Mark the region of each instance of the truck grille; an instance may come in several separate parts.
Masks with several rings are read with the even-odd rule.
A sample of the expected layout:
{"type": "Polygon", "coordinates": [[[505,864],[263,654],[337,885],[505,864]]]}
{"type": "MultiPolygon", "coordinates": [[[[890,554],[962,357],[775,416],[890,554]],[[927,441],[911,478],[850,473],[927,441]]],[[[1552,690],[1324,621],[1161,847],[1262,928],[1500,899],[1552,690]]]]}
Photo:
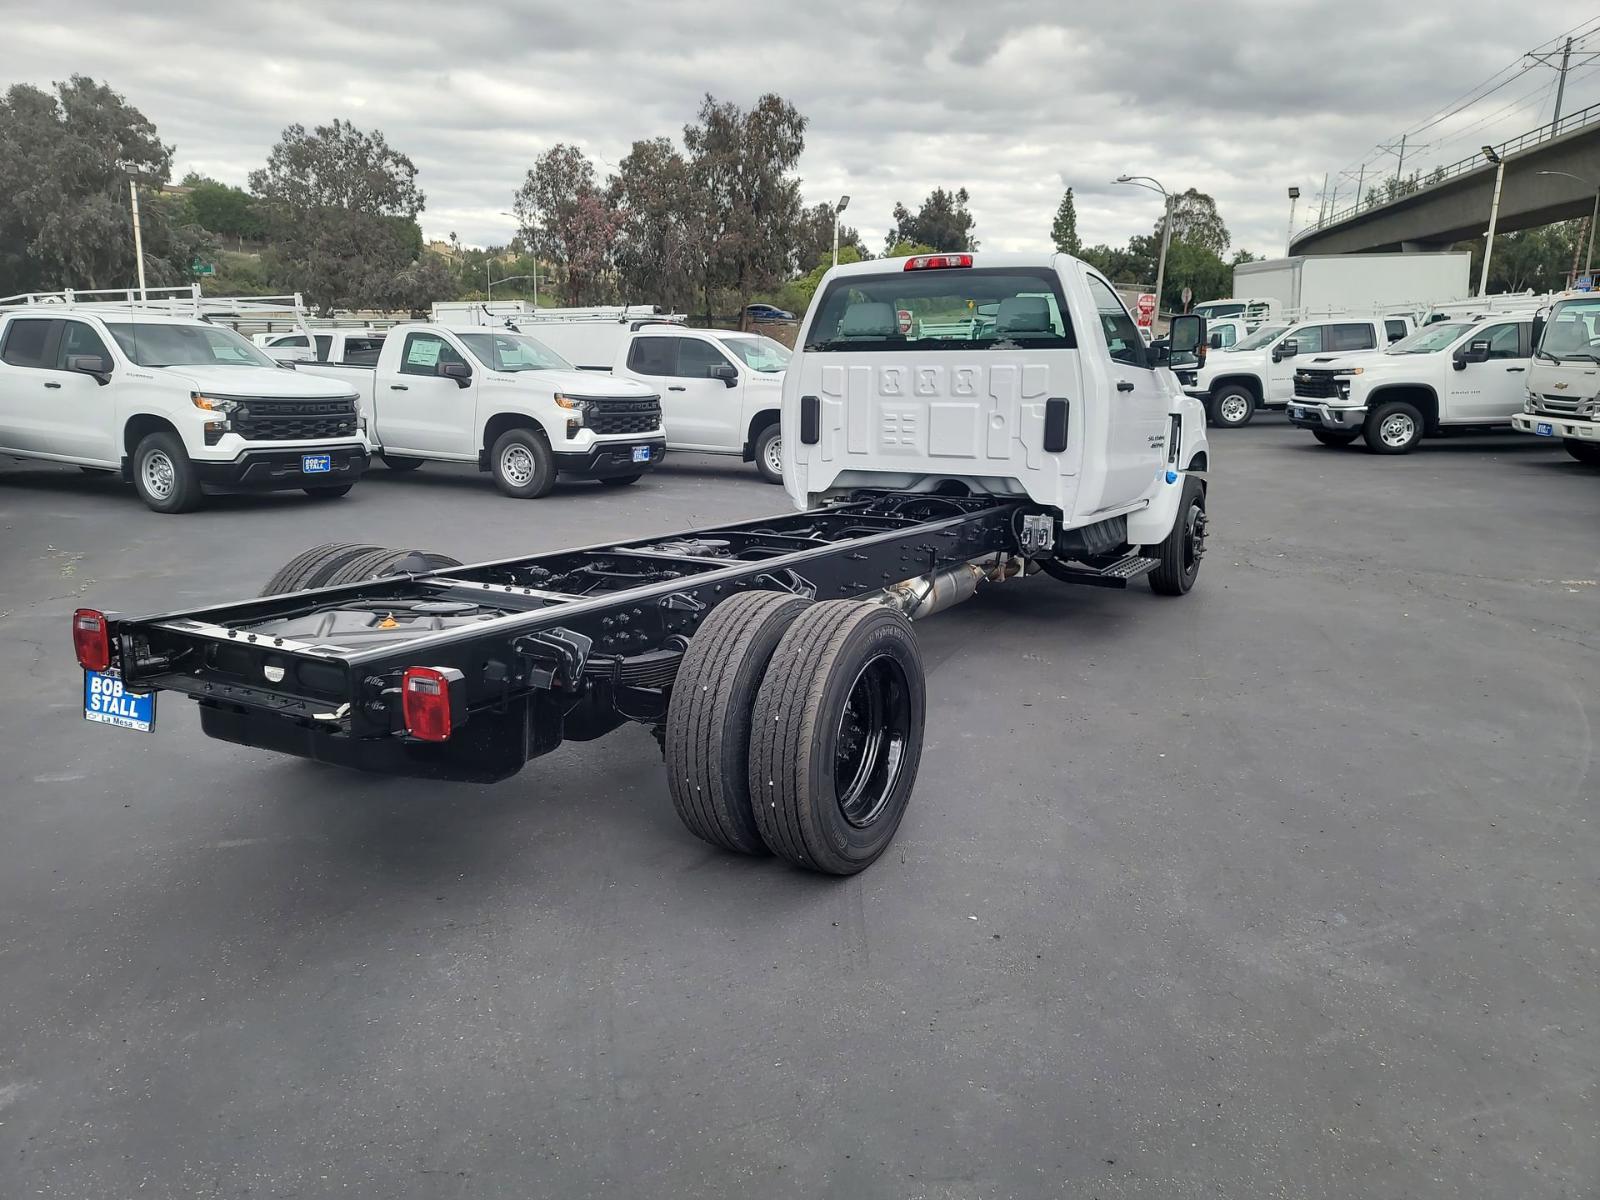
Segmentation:
{"type": "Polygon", "coordinates": [[[1568,397],[1563,395],[1541,394],[1537,402],[1537,407],[1542,411],[1555,414],[1569,415],[1576,414],[1585,401],[1580,397],[1568,397]]]}
{"type": "Polygon", "coordinates": [[[598,435],[634,434],[658,431],[661,424],[661,409],[659,397],[588,400],[586,426],[598,435]]]}
{"type": "Polygon", "coordinates": [[[1330,371],[1305,370],[1296,373],[1294,380],[1294,395],[1309,398],[1339,398],[1338,374],[1330,371]]]}
{"type": "Polygon", "coordinates": [[[233,431],[249,441],[314,440],[354,435],[358,426],[355,405],[353,399],[280,399],[250,398],[242,399],[231,420],[233,431]]]}

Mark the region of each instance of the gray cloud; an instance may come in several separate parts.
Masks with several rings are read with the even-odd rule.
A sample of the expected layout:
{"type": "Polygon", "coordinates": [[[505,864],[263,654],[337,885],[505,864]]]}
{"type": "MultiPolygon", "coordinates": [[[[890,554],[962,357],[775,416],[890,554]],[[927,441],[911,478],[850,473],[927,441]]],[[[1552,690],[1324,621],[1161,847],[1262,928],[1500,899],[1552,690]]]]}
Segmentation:
{"type": "MultiPolygon", "coordinates": [[[[913,205],[934,186],[967,187],[985,248],[1042,248],[1063,186],[1075,187],[1084,241],[1120,243],[1154,225],[1160,198],[1107,182],[1121,172],[1153,174],[1175,190],[1195,186],[1214,195],[1239,247],[1279,252],[1288,218],[1284,188],[1297,183],[1314,208],[1324,172],[1339,168],[1506,65],[1525,46],[1507,42],[1504,6],[1484,0],[1408,8],[1374,0],[1117,5],[1020,0],[820,1],[772,7],[709,0],[441,5],[404,0],[226,5],[173,0],[138,11],[114,0],[77,0],[69,23],[46,6],[0,0],[8,35],[0,55],[0,82],[46,83],[79,72],[107,81],[147,114],[176,148],[178,165],[242,184],[288,123],[320,124],[338,115],[381,130],[416,161],[428,199],[424,230],[481,244],[509,237],[511,197],[534,155],[558,140],[579,143],[606,173],[639,137],[679,136],[706,92],[745,104],[769,89],[790,98],[811,121],[800,171],[809,203],[851,194],[849,216],[876,250],[897,199],[913,205]]],[[[1548,100],[1532,94],[1500,124],[1460,136],[1506,135],[1548,119],[1548,100]]],[[[1547,70],[1497,94],[1485,112],[1554,80],[1547,70]]],[[[1416,152],[1420,168],[1473,149],[1448,143],[1416,152]]],[[[1567,109],[1592,100],[1595,87],[1574,72],[1567,109]]],[[[1564,26],[1558,14],[1525,34],[1530,45],[1564,26]]],[[[1430,133],[1432,141],[1468,125],[1466,117],[1430,133]]]]}

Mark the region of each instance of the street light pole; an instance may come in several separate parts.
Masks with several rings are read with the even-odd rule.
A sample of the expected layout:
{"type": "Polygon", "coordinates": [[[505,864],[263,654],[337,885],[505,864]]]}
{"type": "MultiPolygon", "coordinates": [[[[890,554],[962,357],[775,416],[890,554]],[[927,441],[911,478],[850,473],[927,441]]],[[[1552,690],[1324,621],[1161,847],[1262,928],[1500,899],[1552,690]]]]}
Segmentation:
{"type": "Polygon", "coordinates": [[[1492,146],[1486,145],[1481,148],[1488,161],[1497,167],[1496,176],[1486,241],[1478,294],[1480,298],[1486,296],[1493,242],[1501,194],[1505,162],[1492,146]]]}
{"type": "Polygon", "coordinates": [[[142,248],[142,234],[139,203],[136,180],[129,178],[129,184],[138,287],[141,301],[146,299],[146,279],[142,248]]]}
{"type": "Polygon", "coordinates": [[[1119,184],[1128,184],[1159,192],[1165,198],[1162,241],[1158,264],[1158,274],[1156,284],[1156,317],[1159,319],[1166,261],[1170,245],[1172,226],[1173,198],[1169,191],[1154,178],[1147,176],[1122,175],[1112,182],[1119,184]]]}
{"type": "Polygon", "coordinates": [[[1292,253],[1292,239],[1294,230],[1295,214],[1300,191],[1299,186],[1289,186],[1288,191],[1288,196],[1291,202],[1288,230],[1286,241],[1286,255],[1292,253]]]}
{"type": "Polygon", "coordinates": [[[839,262],[839,243],[840,215],[848,205],[850,199],[849,194],[841,196],[834,210],[832,249],[832,266],[836,268],[839,262]]]}

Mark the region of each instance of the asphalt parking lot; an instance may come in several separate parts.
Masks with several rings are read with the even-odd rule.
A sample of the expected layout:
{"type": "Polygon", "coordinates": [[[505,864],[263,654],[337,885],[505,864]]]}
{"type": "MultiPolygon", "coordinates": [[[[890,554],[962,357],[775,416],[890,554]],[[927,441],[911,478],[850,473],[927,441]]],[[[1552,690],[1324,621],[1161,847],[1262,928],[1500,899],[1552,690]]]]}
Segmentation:
{"type": "Polygon", "coordinates": [[[785,496],[733,461],[680,456],[632,490],[565,484],[546,501],[512,502],[467,470],[373,475],[344,501],[227,498],[190,517],[156,516],[109,478],[0,461],[0,1196],[1103,1197],[1594,1197],[1600,1184],[1600,771],[1594,756],[1600,686],[1600,474],[1520,436],[1433,444],[1402,460],[1325,449],[1274,419],[1213,437],[1212,541],[1196,592],[1184,600],[1067,587],[1045,577],[1004,585],[917,627],[929,669],[928,741],[912,806],[891,851],[865,874],[840,881],[711,851],[677,825],[653,740],[640,727],[563,749],[495,787],[383,780],[204,740],[191,703],[165,695],[153,737],[84,724],[66,617],[76,604],[149,612],[244,596],[304,546],[330,539],[416,545],[471,560],[685,528],[778,510],[785,496]]]}

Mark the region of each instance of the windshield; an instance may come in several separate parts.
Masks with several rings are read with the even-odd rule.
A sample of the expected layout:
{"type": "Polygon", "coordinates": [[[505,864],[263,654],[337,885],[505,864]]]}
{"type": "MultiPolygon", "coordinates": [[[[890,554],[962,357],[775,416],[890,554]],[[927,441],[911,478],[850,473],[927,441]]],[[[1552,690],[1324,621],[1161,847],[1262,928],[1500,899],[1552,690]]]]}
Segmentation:
{"type": "Polygon", "coordinates": [[[460,333],[456,335],[482,364],[489,369],[511,373],[536,370],[571,369],[571,364],[542,343],[527,335],[504,332],[485,332],[481,333],[460,333]]]}
{"type": "Polygon", "coordinates": [[[1600,354],[1600,296],[1559,302],[1553,309],[1544,329],[1539,348],[1540,352],[1551,357],[1591,357],[1600,354]]]}
{"type": "Polygon", "coordinates": [[[1239,342],[1233,347],[1231,351],[1244,351],[1264,348],[1290,328],[1286,325],[1273,325],[1264,327],[1249,337],[1239,342]]]}
{"type": "Polygon", "coordinates": [[[1444,349],[1473,327],[1471,323],[1445,323],[1429,325],[1392,344],[1384,352],[1391,355],[1424,354],[1437,352],[1444,349]]]}
{"type": "Polygon", "coordinates": [[[721,339],[722,347],[742,360],[746,366],[755,371],[768,374],[783,372],[788,365],[792,352],[774,339],[764,336],[721,339]]]}
{"type": "Polygon", "coordinates": [[[1246,306],[1245,302],[1212,302],[1195,305],[1192,311],[1209,319],[1241,316],[1245,314],[1246,306]]]}
{"type": "Polygon", "coordinates": [[[157,322],[107,322],[106,326],[130,361],[144,367],[190,366],[245,366],[278,368],[279,364],[239,334],[222,327],[199,324],[165,324],[157,322]]]}
{"type": "Polygon", "coordinates": [[[884,352],[1009,349],[1071,349],[1077,346],[1054,270],[1021,268],[952,268],[909,271],[900,268],[881,274],[844,276],[831,282],[817,304],[809,329],[806,351],[884,352]]]}

